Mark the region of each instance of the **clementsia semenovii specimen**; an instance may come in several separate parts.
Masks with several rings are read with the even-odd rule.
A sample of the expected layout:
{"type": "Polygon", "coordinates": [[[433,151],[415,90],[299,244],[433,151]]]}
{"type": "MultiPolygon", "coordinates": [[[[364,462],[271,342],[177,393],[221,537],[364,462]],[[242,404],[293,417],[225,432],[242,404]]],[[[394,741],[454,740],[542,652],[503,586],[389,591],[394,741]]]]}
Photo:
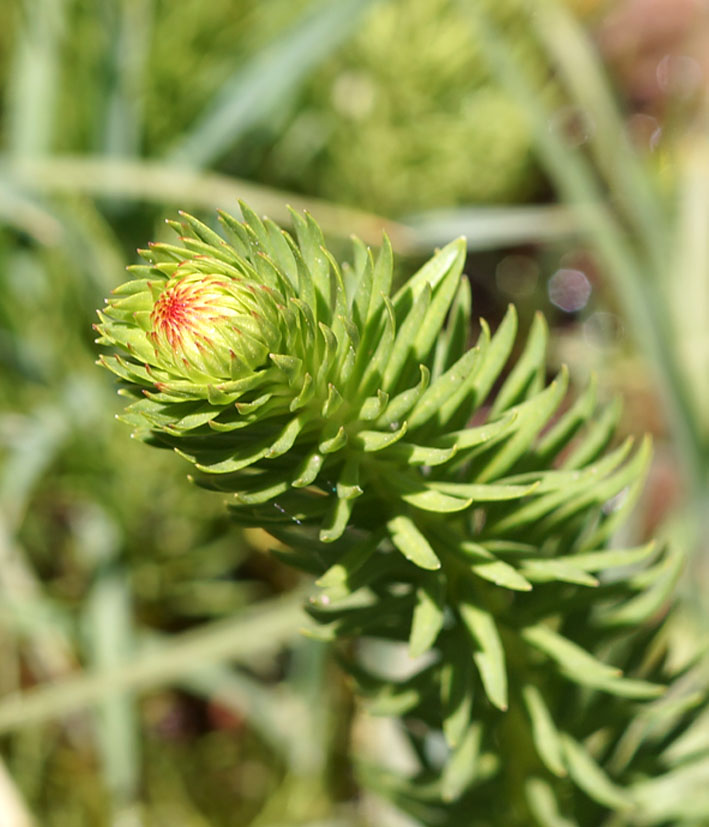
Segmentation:
{"type": "Polygon", "coordinates": [[[420,767],[407,779],[361,769],[362,778],[427,824],[540,825],[572,823],[597,827],[611,811],[617,824],[658,824],[647,784],[668,768],[666,729],[643,728],[628,749],[625,732],[637,715],[664,714],[682,730],[682,706],[664,706],[663,656],[642,659],[657,631],[650,621],[667,603],[682,557],[648,545],[610,550],[607,545],[639,492],[650,445],[626,440],[606,453],[619,411],[614,401],[599,405],[593,383],[568,404],[566,371],[547,383],[545,362],[546,326],[538,315],[523,349],[509,367],[518,322],[511,307],[493,335],[484,320],[471,348],[471,289],[462,274],[466,246],[459,240],[442,249],[392,295],[392,253],[386,239],[377,256],[355,240],[351,264],[339,266],[312,218],[293,214],[294,237],[242,207],[244,221],[221,215],[228,240],[187,214],[173,224],[183,245],[155,244],[142,253],[149,263],[132,268],[135,278],[117,289],[100,315],[100,343],[114,350],[100,361],[118,375],[131,402],[123,417],[144,439],[176,450],[193,464],[198,484],[229,494],[231,514],[240,524],[263,527],[290,548],[277,556],[317,577],[320,591],[307,606],[324,640],[378,638],[409,645],[413,674],[399,681],[366,671],[352,648],[340,658],[374,713],[399,715],[420,767]],[[447,753],[429,746],[445,738],[447,753]]]}

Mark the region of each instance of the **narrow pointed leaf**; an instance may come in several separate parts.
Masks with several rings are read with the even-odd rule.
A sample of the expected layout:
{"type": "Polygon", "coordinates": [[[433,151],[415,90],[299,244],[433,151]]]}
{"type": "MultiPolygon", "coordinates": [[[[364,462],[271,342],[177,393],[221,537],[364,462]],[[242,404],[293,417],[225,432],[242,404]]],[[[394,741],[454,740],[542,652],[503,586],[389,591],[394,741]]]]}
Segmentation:
{"type": "Polygon", "coordinates": [[[477,564],[472,566],[472,570],[476,575],[501,587],[518,591],[530,591],[533,585],[520,573],[512,566],[502,561],[492,561],[490,562],[477,564]]]}
{"type": "Polygon", "coordinates": [[[430,649],[444,624],[445,592],[444,585],[438,577],[434,575],[423,580],[416,593],[416,604],[412,619],[412,625],[409,640],[409,655],[413,658],[418,657],[430,649]]]}
{"type": "Polygon", "coordinates": [[[498,377],[501,373],[512,349],[517,330],[517,314],[513,305],[509,305],[506,314],[492,338],[486,351],[485,360],[474,380],[473,387],[475,394],[475,402],[479,405],[485,400],[498,377]]]}
{"type": "Polygon", "coordinates": [[[408,425],[405,421],[402,426],[395,431],[375,431],[363,430],[359,431],[353,439],[353,443],[359,447],[366,453],[381,451],[393,445],[397,442],[404,436],[408,429],[408,425]]]}
{"type": "Polygon", "coordinates": [[[502,710],[507,709],[507,677],[504,652],[495,621],[491,614],[479,607],[469,603],[464,603],[459,606],[460,616],[472,637],[479,647],[473,658],[478,670],[487,695],[492,704],[502,710]]]}
{"type": "Polygon", "coordinates": [[[553,660],[571,677],[576,681],[583,684],[593,686],[597,681],[606,682],[620,676],[621,670],[603,663],[598,660],[581,647],[546,626],[538,625],[525,628],[521,633],[524,640],[529,644],[545,654],[553,660]]]}
{"type": "Polygon", "coordinates": [[[540,757],[549,770],[561,778],[567,774],[563,759],[561,742],[559,734],[542,695],[535,686],[528,684],[522,689],[522,695],[532,727],[532,734],[535,746],[540,757]]]}
{"type": "Polygon", "coordinates": [[[583,746],[566,733],[561,733],[561,740],[565,760],[571,777],[590,797],[599,803],[615,810],[625,810],[631,806],[631,800],[629,794],[614,783],[594,760],[583,746]]]}
{"type": "Polygon", "coordinates": [[[530,386],[536,391],[535,380],[541,381],[545,365],[545,354],[548,335],[548,328],[545,320],[541,313],[537,313],[534,318],[525,349],[497,396],[490,415],[495,416],[523,399],[530,386]]]}
{"type": "Polygon", "coordinates": [[[578,823],[570,820],[561,815],[559,811],[559,806],[551,786],[540,778],[531,778],[525,782],[526,797],[532,814],[538,827],[579,827],[578,823]]]}
{"type": "Polygon", "coordinates": [[[323,522],[322,528],[319,534],[319,538],[321,542],[328,543],[333,542],[343,535],[351,515],[354,503],[354,499],[342,499],[334,497],[330,509],[323,522]]]}
{"type": "Polygon", "coordinates": [[[465,354],[447,371],[426,390],[408,417],[409,428],[413,430],[422,425],[435,415],[441,405],[468,377],[477,365],[479,353],[475,350],[470,350],[465,354]]]}
{"type": "Polygon", "coordinates": [[[456,801],[469,786],[477,771],[477,760],[479,755],[482,733],[481,724],[473,723],[468,728],[465,734],[454,750],[444,769],[441,781],[441,794],[444,801],[456,801]]]}
{"type": "Polygon", "coordinates": [[[459,655],[455,658],[450,656],[445,658],[441,668],[440,684],[441,688],[441,702],[443,710],[443,730],[447,743],[451,748],[455,748],[469,728],[470,724],[473,701],[473,679],[472,663],[466,652],[467,640],[457,638],[450,642],[459,646],[456,650],[459,655]]]}
{"type": "Polygon", "coordinates": [[[435,570],[440,568],[441,563],[427,539],[419,530],[414,522],[408,517],[403,514],[390,520],[387,524],[392,541],[398,550],[409,560],[422,569],[435,570]]]}
{"type": "Polygon", "coordinates": [[[515,432],[489,460],[478,473],[478,481],[484,481],[499,476],[506,472],[531,444],[538,433],[561,402],[566,390],[568,379],[568,373],[564,368],[556,380],[537,396],[515,409],[518,416],[515,432]]]}

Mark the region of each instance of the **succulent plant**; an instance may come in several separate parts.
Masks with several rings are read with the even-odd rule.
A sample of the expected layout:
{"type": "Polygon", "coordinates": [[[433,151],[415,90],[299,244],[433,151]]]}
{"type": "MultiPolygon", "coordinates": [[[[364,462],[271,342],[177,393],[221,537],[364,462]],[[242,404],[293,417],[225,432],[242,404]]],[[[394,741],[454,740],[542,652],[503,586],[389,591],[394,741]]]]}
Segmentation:
{"type": "MultiPolygon", "coordinates": [[[[427,825],[566,825],[699,823],[709,806],[682,793],[655,795],[680,752],[676,745],[705,694],[690,671],[666,693],[665,638],[657,627],[683,561],[680,552],[655,547],[607,548],[639,493],[650,452],[649,442],[628,440],[604,453],[613,436],[619,405],[598,406],[593,383],[568,404],[566,370],[547,384],[545,368],[546,325],[539,315],[513,367],[505,367],[515,344],[517,322],[512,306],[493,335],[483,320],[476,344],[470,348],[471,300],[462,239],[446,246],[392,295],[392,250],[385,239],[377,255],[355,240],[352,265],[338,265],[313,218],[293,213],[294,237],[242,206],[243,221],[221,214],[228,240],[186,213],[173,225],[183,246],[159,243],[141,252],[148,264],[132,267],[135,279],[117,288],[100,315],[99,342],[118,351],[101,357],[132,401],[122,418],[152,444],[174,449],[192,463],[198,484],[230,494],[229,508],[237,523],[264,528],[288,547],[273,553],[318,578],[319,591],[306,608],[317,623],[311,633],[328,640],[380,638],[408,646],[413,674],[401,680],[367,671],[353,647],[340,647],[340,658],[373,713],[399,716],[421,766],[406,778],[361,765],[361,778],[427,825]]],[[[692,765],[683,791],[707,778],[692,765]]]]}

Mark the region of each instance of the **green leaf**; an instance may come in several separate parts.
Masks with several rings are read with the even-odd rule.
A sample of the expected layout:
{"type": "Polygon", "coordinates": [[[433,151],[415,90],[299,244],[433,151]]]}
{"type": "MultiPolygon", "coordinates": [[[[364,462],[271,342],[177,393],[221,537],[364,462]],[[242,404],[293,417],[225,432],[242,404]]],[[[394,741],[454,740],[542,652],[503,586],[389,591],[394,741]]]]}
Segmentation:
{"type": "Polygon", "coordinates": [[[255,445],[247,448],[242,451],[236,452],[228,459],[224,460],[216,460],[210,464],[196,462],[193,457],[179,449],[175,449],[177,453],[189,460],[195,462],[195,467],[202,472],[210,474],[231,473],[243,469],[265,457],[271,446],[269,445],[263,446],[255,445]]]}
{"type": "Polygon", "coordinates": [[[454,447],[459,451],[475,447],[493,439],[497,439],[512,431],[517,419],[517,413],[512,413],[494,422],[479,426],[471,427],[440,436],[430,440],[431,444],[438,447],[454,447]]]}
{"type": "Polygon", "coordinates": [[[472,304],[472,298],[469,278],[460,278],[458,288],[450,311],[448,320],[443,330],[437,340],[432,371],[432,375],[437,378],[465,352],[469,334],[472,304]]]}
{"type": "Polygon", "coordinates": [[[395,484],[403,500],[416,508],[429,512],[452,513],[465,510],[474,502],[470,499],[463,499],[441,493],[425,486],[417,487],[407,483],[401,483],[397,480],[395,484]]]}
{"type": "Polygon", "coordinates": [[[495,531],[506,532],[539,522],[542,517],[550,513],[554,514],[576,497],[592,489],[596,491],[599,483],[621,464],[628,455],[632,447],[632,439],[629,438],[613,452],[596,463],[581,470],[573,471],[552,471],[519,475],[507,478],[505,482],[525,482],[537,479],[539,485],[536,493],[541,495],[522,505],[513,512],[494,521],[495,531]]]}
{"type": "Polygon", "coordinates": [[[595,530],[584,538],[584,544],[587,549],[598,545],[602,545],[608,541],[631,513],[634,506],[643,491],[645,480],[651,460],[651,445],[648,439],[645,445],[640,448],[638,464],[634,468],[635,478],[620,494],[621,502],[614,507],[609,514],[604,513],[595,530]]]}
{"type": "Polygon", "coordinates": [[[383,300],[385,310],[384,315],[384,328],[377,343],[375,351],[367,361],[358,391],[360,397],[369,395],[376,387],[381,385],[383,372],[390,357],[396,329],[393,310],[390,299],[384,295],[383,300]]]}
{"type": "Polygon", "coordinates": [[[548,336],[548,327],[542,314],[538,312],[534,318],[528,339],[524,350],[496,397],[490,415],[495,417],[516,403],[523,400],[539,390],[544,377],[546,348],[548,336]]]}
{"type": "Polygon", "coordinates": [[[567,774],[562,757],[562,747],[560,737],[550,713],[541,693],[535,686],[528,684],[523,687],[522,694],[532,727],[532,736],[539,756],[550,771],[561,778],[567,774]]]}
{"type": "Polygon", "coordinates": [[[607,665],[598,660],[581,647],[544,625],[537,625],[522,629],[521,634],[523,639],[529,644],[551,658],[577,683],[594,686],[599,682],[603,683],[621,676],[621,670],[607,665]]]}
{"type": "Polygon", "coordinates": [[[438,481],[433,481],[429,484],[432,489],[463,498],[468,498],[474,501],[483,502],[505,501],[524,497],[535,491],[537,484],[525,485],[481,484],[474,484],[438,481]]]}
{"type": "Polygon", "coordinates": [[[286,480],[272,484],[260,489],[257,488],[246,491],[235,491],[234,496],[237,503],[248,505],[258,504],[267,502],[288,490],[289,484],[286,480]]]}
{"type": "Polygon", "coordinates": [[[462,621],[479,647],[473,658],[478,670],[488,698],[493,705],[502,710],[507,710],[507,678],[504,652],[495,621],[491,614],[483,609],[470,603],[461,603],[458,609],[462,621]]]}
{"type": "Polygon", "coordinates": [[[374,265],[371,295],[367,317],[368,324],[377,314],[385,297],[389,297],[393,275],[393,254],[391,244],[388,237],[384,234],[378,255],[374,265]]]}
{"type": "Polygon", "coordinates": [[[420,365],[420,378],[418,384],[414,387],[402,392],[394,397],[388,405],[382,415],[376,420],[375,425],[382,428],[394,426],[398,427],[400,422],[416,404],[427,388],[429,383],[430,373],[427,367],[420,365]]]}
{"type": "Polygon", "coordinates": [[[422,322],[415,331],[414,358],[421,363],[426,360],[437,338],[439,337],[452,302],[458,290],[466,253],[465,239],[459,239],[449,245],[453,254],[446,270],[437,285],[431,284],[433,295],[422,322]]]}
{"type": "Polygon", "coordinates": [[[663,685],[642,680],[629,679],[624,677],[620,677],[615,679],[606,681],[599,681],[593,684],[594,688],[598,689],[618,697],[627,698],[637,700],[647,700],[656,699],[663,696],[667,692],[667,687],[663,685]]]}
{"type": "Polygon", "coordinates": [[[435,466],[443,464],[447,462],[454,457],[457,452],[456,447],[448,448],[434,448],[422,446],[400,441],[393,446],[387,449],[387,457],[410,465],[418,465],[435,466]]]}
{"type": "Polygon", "coordinates": [[[341,499],[336,496],[331,504],[330,509],[323,521],[322,528],[319,533],[319,538],[321,542],[328,543],[333,542],[341,537],[347,527],[352,511],[354,504],[354,499],[341,499]]]}
{"type": "Polygon", "coordinates": [[[324,344],[324,348],[319,355],[320,365],[315,377],[315,383],[317,387],[322,387],[332,377],[337,347],[337,340],[334,333],[330,327],[319,321],[318,328],[324,344]]]}
{"type": "Polygon", "coordinates": [[[502,446],[499,450],[493,452],[490,458],[477,473],[477,479],[481,482],[500,476],[511,467],[514,463],[529,447],[538,433],[559,405],[566,391],[568,380],[568,373],[564,367],[556,379],[542,392],[535,397],[513,409],[518,415],[514,434],[502,446]]]}
{"type": "Polygon", "coordinates": [[[473,348],[466,353],[447,371],[428,388],[423,394],[408,417],[409,428],[413,430],[422,425],[435,415],[442,403],[462,385],[476,368],[478,364],[479,352],[473,348]]]}
{"type": "Polygon", "coordinates": [[[393,445],[397,442],[404,436],[408,429],[408,425],[405,421],[402,426],[395,431],[378,431],[360,430],[353,438],[353,444],[360,448],[366,453],[381,451],[393,445]]]}
{"type": "Polygon", "coordinates": [[[297,264],[291,248],[286,239],[286,233],[270,219],[266,218],[261,222],[266,231],[267,238],[264,243],[264,247],[268,252],[269,257],[273,260],[275,267],[282,272],[291,288],[297,286],[297,264]]]}
{"type": "MultiPolygon", "coordinates": [[[[477,395],[474,389],[475,379],[485,362],[487,351],[490,345],[489,332],[485,326],[472,349],[479,353],[478,365],[447,399],[442,404],[436,416],[436,421],[439,433],[458,429],[467,424],[475,412],[477,395]]],[[[436,379],[440,377],[440,372],[433,375],[436,379]]],[[[450,364],[446,362],[446,369],[450,369],[450,364]]]]}
{"type": "Polygon", "coordinates": [[[366,705],[367,712],[372,716],[402,717],[418,706],[422,700],[421,689],[406,682],[403,686],[390,682],[382,686],[379,691],[366,705]]]}
{"type": "Polygon", "coordinates": [[[418,657],[430,649],[434,643],[443,625],[445,604],[445,585],[440,577],[434,575],[423,579],[416,593],[416,605],[414,609],[409,644],[409,655],[413,658],[418,657]]]}
{"type": "Polygon", "coordinates": [[[597,802],[614,810],[625,810],[630,808],[632,804],[629,794],[623,789],[614,783],[594,760],[583,746],[566,733],[561,733],[561,740],[564,756],[569,773],[578,786],[597,802]]]}
{"type": "Polygon", "coordinates": [[[431,302],[431,290],[430,285],[426,284],[424,289],[417,298],[412,308],[400,324],[382,381],[382,386],[390,390],[396,387],[397,382],[403,370],[409,361],[415,359],[422,361],[418,356],[415,347],[416,336],[431,302]]]}
{"type": "Polygon", "coordinates": [[[285,427],[266,452],[266,457],[272,458],[281,456],[290,450],[294,443],[298,435],[304,426],[306,421],[304,415],[298,415],[285,427]]]}
{"type": "Polygon", "coordinates": [[[364,330],[367,320],[372,290],[374,263],[371,250],[367,247],[357,238],[353,238],[352,242],[355,261],[352,271],[352,278],[354,293],[352,305],[352,313],[353,319],[360,333],[364,330]]]}
{"type": "Polygon", "coordinates": [[[559,506],[556,510],[539,523],[535,530],[540,533],[551,531],[570,517],[578,512],[591,506],[601,506],[618,494],[628,485],[637,481],[643,474],[648,465],[651,453],[651,446],[650,439],[646,437],[632,458],[624,465],[614,473],[590,487],[585,486],[581,493],[576,496],[570,496],[564,504],[559,506]]]}
{"type": "Polygon", "coordinates": [[[550,463],[552,459],[569,441],[580,427],[589,420],[595,410],[597,391],[597,379],[593,374],[588,386],[575,402],[540,439],[534,451],[539,463],[550,463]]]}
{"type": "Polygon", "coordinates": [[[343,398],[337,388],[332,383],[328,383],[328,394],[322,409],[322,417],[325,419],[330,419],[333,415],[341,406],[343,402],[343,398]]]}
{"type": "Polygon", "coordinates": [[[241,416],[245,417],[264,407],[269,401],[273,399],[273,395],[269,393],[266,393],[250,402],[236,402],[235,406],[241,416]]]}
{"type": "Polygon", "coordinates": [[[522,591],[529,591],[533,588],[530,582],[512,566],[502,561],[492,561],[490,562],[477,564],[472,566],[472,570],[476,575],[501,587],[513,590],[522,591]]]}
{"type": "Polygon", "coordinates": [[[482,545],[473,541],[460,539],[451,534],[449,542],[453,550],[467,561],[480,562],[495,561],[495,555],[482,545]]]}
{"type": "Polygon", "coordinates": [[[303,407],[313,398],[315,391],[311,373],[306,373],[303,378],[302,385],[299,392],[291,401],[289,408],[291,412],[295,412],[303,407]]]}
{"type": "Polygon", "coordinates": [[[455,272],[457,267],[459,277],[466,252],[465,240],[461,238],[449,243],[435,254],[423,267],[406,282],[394,297],[393,302],[398,315],[399,308],[403,305],[410,307],[424,289],[428,283],[433,291],[445,278],[455,272]]]}
{"type": "MultiPolygon", "coordinates": [[[[517,314],[514,306],[510,304],[503,319],[491,340],[485,354],[485,360],[475,378],[473,385],[473,389],[475,393],[475,402],[479,405],[484,401],[502,370],[512,350],[517,330],[517,314]]],[[[481,324],[486,331],[487,325],[481,319],[481,324]]]]}
{"type": "Polygon", "coordinates": [[[622,409],[622,403],[618,397],[613,402],[606,406],[600,415],[596,417],[585,430],[578,444],[564,460],[561,468],[568,469],[581,468],[596,458],[609,442],[618,423],[622,409]]]}
{"type": "Polygon", "coordinates": [[[386,408],[389,400],[389,395],[380,389],[378,389],[376,396],[369,397],[365,400],[360,409],[357,418],[361,420],[368,421],[374,420],[378,418],[386,408]]]}
{"type": "Polygon", "coordinates": [[[592,587],[598,586],[599,582],[584,569],[573,564],[573,557],[563,559],[544,559],[526,560],[522,563],[521,571],[528,580],[539,583],[558,582],[565,582],[592,587]]]}
{"type": "Polygon", "coordinates": [[[411,519],[403,514],[388,521],[387,525],[393,544],[406,558],[422,569],[435,570],[441,568],[441,563],[430,544],[411,519]]]}
{"type": "Polygon", "coordinates": [[[473,697],[473,681],[472,662],[466,652],[468,645],[467,636],[456,635],[454,631],[448,634],[443,649],[444,656],[441,666],[440,682],[443,719],[443,730],[447,743],[451,748],[455,748],[469,729],[473,697]]]}
{"type": "Polygon", "coordinates": [[[320,452],[327,454],[337,452],[347,444],[348,439],[347,434],[343,426],[339,426],[336,431],[332,436],[326,436],[324,432],[324,437],[319,445],[320,452]]]}
{"type": "Polygon", "coordinates": [[[477,769],[477,762],[479,755],[482,736],[482,728],[480,723],[476,722],[470,725],[445,765],[441,780],[441,795],[443,800],[448,802],[457,800],[466,790],[475,776],[477,769]]]}
{"type": "Polygon", "coordinates": [[[652,541],[642,546],[628,549],[614,549],[589,552],[556,558],[556,562],[567,562],[576,567],[585,571],[603,571],[613,568],[631,566],[643,561],[653,554],[656,548],[656,543],[652,541]]]}
{"type": "Polygon", "coordinates": [[[546,781],[532,777],[525,782],[526,797],[532,814],[540,827],[579,827],[578,823],[565,818],[559,813],[558,804],[551,786],[546,781]]]}
{"type": "MultiPolygon", "coordinates": [[[[618,608],[604,612],[599,621],[605,625],[615,625],[634,626],[646,622],[659,612],[665,606],[671,595],[682,572],[686,559],[684,553],[677,549],[673,549],[662,562],[653,568],[656,572],[656,579],[652,586],[639,595],[622,603],[618,608]]],[[[641,574],[647,577],[649,570],[641,574]]]]}
{"type": "Polygon", "coordinates": [[[327,592],[343,587],[349,578],[358,571],[369,560],[376,550],[376,542],[358,543],[350,549],[317,580],[316,584],[327,592]]]}
{"type": "Polygon", "coordinates": [[[316,451],[312,451],[305,458],[301,464],[296,470],[292,484],[295,488],[305,487],[311,484],[317,477],[323,465],[324,458],[322,454],[316,451]]]}
{"type": "Polygon", "coordinates": [[[355,456],[350,456],[346,461],[337,482],[336,489],[337,496],[342,499],[353,499],[360,496],[364,491],[359,484],[359,458],[355,456]]]}

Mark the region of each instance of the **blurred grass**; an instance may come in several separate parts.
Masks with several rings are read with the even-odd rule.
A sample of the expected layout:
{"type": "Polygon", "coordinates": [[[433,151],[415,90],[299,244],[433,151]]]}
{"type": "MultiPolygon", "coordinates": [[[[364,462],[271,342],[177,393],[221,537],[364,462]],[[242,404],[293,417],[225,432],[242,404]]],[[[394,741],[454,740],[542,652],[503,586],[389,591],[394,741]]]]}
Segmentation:
{"type": "MultiPolygon", "coordinates": [[[[526,319],[538,305],[550,311],[544,280],[564,259],[592,249],[603,264],[589,308],[577,317],[556,315],[558,340],[572,339],[584,365],[591,361],[584,325],[598,310],[631,326],[638,350],[623,342],[601,367],[631,395],[623,367],[650,397],[633,429],[663,429],[648,418],[656,390],[644,378],[647,364],[655,373],[691,494],[695,537],[706,536],[709,453],[709,253],[705,228],[709,209],[706,104],[685,108],[696,121],[653,158],[630,147],[624,118],[592,42],[563,4],[541,2],[527,19],[521,0],[473,4],[444,0],[348,0],[344,3],[240,0],[6,0],[0,11],[1,152],[0,157],[0,499],[0,725],[8,775],[0,772],[0,811],[10,827],[24,827],[29,807],[49,827],[252,824],[256,827],[348,827],[387,820],[374,802],[360,808],[349,748],[351,700],[320,643],[298,639],[300,580],[266,557],[256,539],[229,528],[219,499],[188,485],[177,457],[147,453],[114,420],[115,392],[93,366],[92,311],[120,280],[137,247],[164,233],[161,219],[180,206],[212,218],[216,206],[235,211],[237,198],[287,224],[286,203],[312,212],[331,237],[355,234],[376,245],[386,230],[409,268],[418,256],[464,232],[473,255],[468,268],[482,309],[493,318],[512,294],[526,319]],[[512,263],[526,272],[523,292],[504,295],[503,268],[512,263]]],[[[696,555],[694,573],[709,558],[696,555]]]]}
{"type": "MultiPolygon", "coordinates": [[[[4,179],[12,187],[23,187],[34,194],[82,193],[96,197],[151,202],[203,210],[211,214],[217,207],[237,211],[234,207],[237,200],[243,200],[287,227],[292,220],[287,207],[310,212],[328,235],[344,238],[354,235],[375,247],[381,242],[382,232],[388,235],[396,252],[403,256],[422,255],[436,246],[444,244],[459,229],[466,234],[469,250],[485,249],[526,243],[561,239],[579,234],[579,222],[572,210],[553,205],[534,205],[474,207],[463,210],[441,209],[411,215],[404,221],[397,221],[375,214],[320,199],[277,190],[248,181],[210,173],[197,173],[157,162],[104,159],[88,156],[53,156],[25,160],[4,166],[4,179]]],[[[0,157],[0,177],[3,172],[0,157]]]]}
{"type": "Polygon", "coordinates": [[[303,79],[356,28],[361,15],[372,0],[341,0],[336,4],[325,2],[307,9],[302,19],[275,41],[258,52],[222,84],[215,98],[193,126],[182,135],[168,152],[167,159],[179,165],[203,167],[216,160],[248,131],[277,115],[301,84],[303,79]]]}
{"type": "MultiPolygon", "coordinates": [[[[531,135],[514,100],[496,81],[486,65],[483,46],[467,32],[465,11],[453,0],[393,0],[382,4],[366,19],[348,45],[329,60],[303,88],[279,136],[258,155],[257,174],[270,183],[305,191],[316,191],[336,202],[353,203],[393,216],[458,203],[505,203],[530,198],[542,188],[531,149],[531,135]]],[[[524,3],[519,0],[480,0],[481,5],[510,32],[511,47],[531,77],[542,84],[549,73],[543,57],[524,24],[524,3]]]]}

